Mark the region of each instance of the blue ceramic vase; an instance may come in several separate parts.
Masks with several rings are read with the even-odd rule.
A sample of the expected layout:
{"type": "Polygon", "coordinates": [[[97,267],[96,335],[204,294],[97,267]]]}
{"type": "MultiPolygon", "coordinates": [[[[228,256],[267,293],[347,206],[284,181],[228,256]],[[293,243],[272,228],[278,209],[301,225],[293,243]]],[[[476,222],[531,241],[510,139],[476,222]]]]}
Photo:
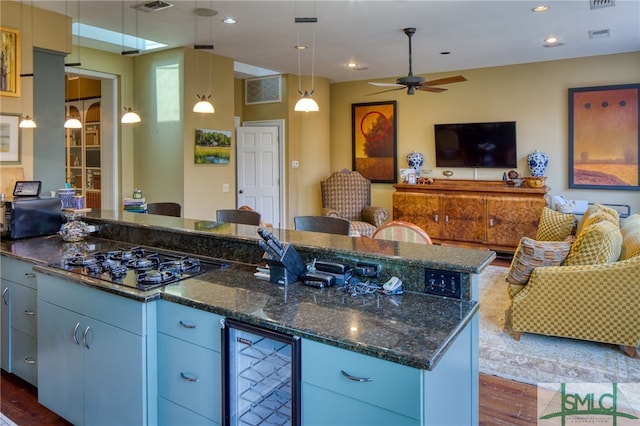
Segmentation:
{"type": "Polygon", "coordinates": [[[415,151],[413,151],[413,152],[407,155],[407,161],[409,166],[414,169],[416,173],[416,177],[420,176],[422,166],[424,162],[424,158],[423,154],[415,151]]]}
{"type": "Polygon", "coordinates": [[[547,154],[536,149],[533,153],[528,154],[527,159],[528,165],[532,176],[544,176],[546,168],[548,165],[548,161],[549,159],[547,154]]]}

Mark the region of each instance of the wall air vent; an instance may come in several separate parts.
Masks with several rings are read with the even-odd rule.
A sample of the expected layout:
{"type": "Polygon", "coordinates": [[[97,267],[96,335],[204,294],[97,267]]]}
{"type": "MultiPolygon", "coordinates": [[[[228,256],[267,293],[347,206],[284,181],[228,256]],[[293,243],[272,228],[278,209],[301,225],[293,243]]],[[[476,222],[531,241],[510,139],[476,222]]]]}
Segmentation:
{"type": "Polygon", "coordinates": [[[616,6],[615,5],[615,0],[589,0],[590,8],[590,9],[594,10],[595,9],[599,9],[616,6]]]}
{"type": "Polygon", "coordinates": [[[270,76],[246,79],[245,82],[245,105],[281,102],[281,75],[273,75],[270,76]]]}
{"type": "Polygon", "coordinates": [[[154,12],[168,8],[173,6],[173,4],[163,1],[157,0],[159,1],[154,1],[136,4],[137,5],[131,6],[135,9],[142,12],[148,12],[146,13],[154,12]]]}
{"type": "Polygon", "coordinates": [[[606,38],[610,36],[610,29],[604,29],[600,30],[591,30],[589,31],[589,35],[590,39],[606,38]]]}

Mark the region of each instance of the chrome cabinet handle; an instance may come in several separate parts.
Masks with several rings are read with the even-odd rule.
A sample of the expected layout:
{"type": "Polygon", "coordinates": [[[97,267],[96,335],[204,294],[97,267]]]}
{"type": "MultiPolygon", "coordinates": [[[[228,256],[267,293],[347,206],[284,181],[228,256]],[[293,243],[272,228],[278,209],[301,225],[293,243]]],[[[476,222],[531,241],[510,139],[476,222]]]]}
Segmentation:
{"type": "Polygon", "coordinates": [[[30,316],[34,316],[36,313],[33,311],[25,310],[24,313],[25,315],[30,316]]]}
{"type": "Polygon", "coordinates": [[[76,324],[73,331],[73,340],[76,345],[80,345],[80,343],[78,340],[77,336],[77,332],[80,326],[80,323],[76,323],[76,324]]]}
{"type": "Polygon", "coordinates": [[[35,273],[27,272],[28,273],[24,273],[25,278],[27,278],[31,279],[36,278],[36,277],[35,273]]]}
{"type": "Polygon", "coordinates": [[[87,336],[90,330],[90,328],[91,327],[87,326],[83,333],[83,345],[84,345],[86,349],[90,349],[90,347],[88,344],[87,340],[87,336]]]}
{"type": "Polygon", "coordinates": [[[7,295],[9,288],[10,287],[6,287],[2,292],[1,299],[2,297],[2,302],[6,305],[8,305],[7,295]]]}
{"type": "Polygon", "coordinates": [[[353,376],[349,374],[343,370],[341,370],[341,374],[348,379],[353,381],[360,382],[372,382],[373,380],[374,379],[353,376]]]}
{"type": "Polygon", "coordinates": [[[24,360],[25,363],[30,364],[36,364],[36,359],[32,357],[26,357],[24,360]]]}
{"type": "Polygon", "coordinates": [[[190,324],[186,323],[182,320],[180,320],[179,323],[182,327],[189,329],[196,329],[197,327],[197,325],[195,324],[190,324]]]}
{"type": "Polygon", "coordinates": [[[489,220],[489,226],[492,227],[494,226],[494,220],[495,219],[491,218],[489,220]]]}
{"type": "Polygon", "coordinates": [[[448,223],[449,221],[449,216],[447,215],[445,215],[445,223],[448,223]]]}
{"type": "Polygon", "coordinates": [[[187,381],[192,382],[199,382],[199,378],[195,375],[190,373],[181,372],[180,374],[181,378],[187,381]]]}

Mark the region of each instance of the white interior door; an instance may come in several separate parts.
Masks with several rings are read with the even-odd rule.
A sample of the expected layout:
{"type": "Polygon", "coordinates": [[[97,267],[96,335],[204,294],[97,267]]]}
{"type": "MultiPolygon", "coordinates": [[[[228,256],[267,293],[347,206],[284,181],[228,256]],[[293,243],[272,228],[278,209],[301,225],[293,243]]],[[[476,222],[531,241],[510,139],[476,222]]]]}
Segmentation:
{"type": "Polygon", "coordinates": [[[274,126],[266,127],[238,127],[237,132],[237,207],[247,205],[260,213],[264,222],[278,228],[280,227],[280,179],[278,127],[274,126]]]}

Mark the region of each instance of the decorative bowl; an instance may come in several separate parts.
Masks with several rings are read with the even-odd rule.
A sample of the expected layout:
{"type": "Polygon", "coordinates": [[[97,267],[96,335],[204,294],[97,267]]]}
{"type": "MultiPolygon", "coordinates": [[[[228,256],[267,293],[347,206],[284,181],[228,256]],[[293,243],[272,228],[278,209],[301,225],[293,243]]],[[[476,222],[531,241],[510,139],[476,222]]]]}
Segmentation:
{"type": "Polygon", "coordinates": [[[531,188],[541,188],[545,186],[546,177],[542,176],[531,176],[527,177],[524,177],[526,185],[531,188]]]}

